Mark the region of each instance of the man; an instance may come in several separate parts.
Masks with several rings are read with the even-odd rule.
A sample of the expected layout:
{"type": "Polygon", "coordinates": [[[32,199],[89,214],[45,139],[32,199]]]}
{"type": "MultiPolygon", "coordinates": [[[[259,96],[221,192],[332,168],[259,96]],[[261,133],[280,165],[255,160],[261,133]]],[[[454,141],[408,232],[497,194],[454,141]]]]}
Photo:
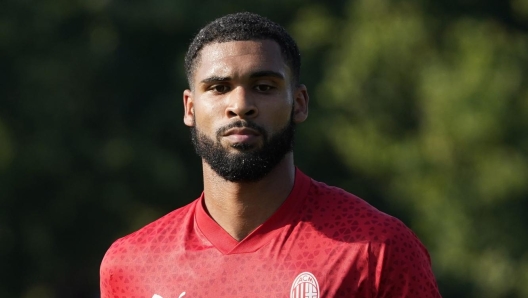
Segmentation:
{"type": "Polygon", "coordinates": [[[295,125],[307,119],[309,98],[306,87],[299,83],[300,57],[296,44],[281,26],[255,14],[239,13],[217,19],[202,29],[190,45],[185,62],[190,89],[183,92],[184,123],[191,128],[192,139],[203,166],[204,191],[196,201],[172,212],[132,234],[118,240],[110,247],[101,265],[101,298],[134,297],[161,298],[184,297],[400,297],[440,297],[431,268],[428,253],[413,233],[398,220],[377,210],[362,200],[340,189],[312,180],[295,167],[292,150],[295,125]]]}

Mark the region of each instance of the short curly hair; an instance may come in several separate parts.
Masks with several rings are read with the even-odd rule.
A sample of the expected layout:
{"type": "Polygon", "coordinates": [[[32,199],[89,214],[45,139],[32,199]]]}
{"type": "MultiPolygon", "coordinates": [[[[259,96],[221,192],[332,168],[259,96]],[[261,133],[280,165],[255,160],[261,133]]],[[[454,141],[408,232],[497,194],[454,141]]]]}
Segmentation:
{"type": "Polygon", "coordinates": [[[296,85],[299,81],[301,60],[297,44],[282,26],[260,15],[248,12],[241,12],[224,16],[215,20],[203,27],[195,37],[189,47],[185,57],[185,69],[189,85],[192,89],[192,80],[196,66],[196,61],[203,47],[212,43],[220,43],[232,41],[261,40],[269,39],[277,42],[280,47],[282,55],[292,74],[292,84],[296,85]]]}

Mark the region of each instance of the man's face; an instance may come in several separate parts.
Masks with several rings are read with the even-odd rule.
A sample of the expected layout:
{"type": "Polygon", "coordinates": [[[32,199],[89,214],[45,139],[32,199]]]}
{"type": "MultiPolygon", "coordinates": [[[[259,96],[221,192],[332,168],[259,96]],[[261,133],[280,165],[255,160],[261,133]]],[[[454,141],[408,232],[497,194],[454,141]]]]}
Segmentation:
{"type": "Polygon", "coordinates": [[[185,110],[184,121],[191,128],[193,139],[197,152],[211,168],[221,176],[230,181],[255,181],[261,179],[275,167],[292,148],[294,124],[305,120],[307,113],[308,96],[304,86],[292,86],[290,72],[282,57],[279,46],[274,41],[264,40],[260,41],[236,41],[206,45],[201,51],[196,63],[193,80],[194,91],[187,90],[183,93],[185,110]]]}

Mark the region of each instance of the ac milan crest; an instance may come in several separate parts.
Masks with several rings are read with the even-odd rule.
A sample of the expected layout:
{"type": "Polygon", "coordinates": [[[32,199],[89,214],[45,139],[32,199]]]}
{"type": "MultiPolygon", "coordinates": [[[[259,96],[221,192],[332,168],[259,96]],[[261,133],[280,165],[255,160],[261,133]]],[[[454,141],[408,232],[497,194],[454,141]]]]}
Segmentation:
{"type": "Polygon", "coordinates": [[[320,291],[319,286],[317,280],[314,275],[309,272],[303,272],[298,275],[295,279],[292,285],[290,296],[290,298],[320,298],[320,291]]]}

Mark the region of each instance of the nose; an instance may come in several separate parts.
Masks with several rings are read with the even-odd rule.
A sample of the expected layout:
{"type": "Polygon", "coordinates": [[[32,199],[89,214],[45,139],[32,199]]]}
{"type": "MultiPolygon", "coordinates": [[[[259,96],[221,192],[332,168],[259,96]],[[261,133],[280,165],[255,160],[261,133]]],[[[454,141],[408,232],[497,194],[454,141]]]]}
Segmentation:
{"type": "Polygon", "coordinates": [[[255,118],[258,114],[258,109],[253,98],[248,90],[241,86],[239,86],[230,92],[228,100],[228,104],[226,110],[226,114],[228,118],[238,117],[243,119],[248,118],[255,118]]]}

